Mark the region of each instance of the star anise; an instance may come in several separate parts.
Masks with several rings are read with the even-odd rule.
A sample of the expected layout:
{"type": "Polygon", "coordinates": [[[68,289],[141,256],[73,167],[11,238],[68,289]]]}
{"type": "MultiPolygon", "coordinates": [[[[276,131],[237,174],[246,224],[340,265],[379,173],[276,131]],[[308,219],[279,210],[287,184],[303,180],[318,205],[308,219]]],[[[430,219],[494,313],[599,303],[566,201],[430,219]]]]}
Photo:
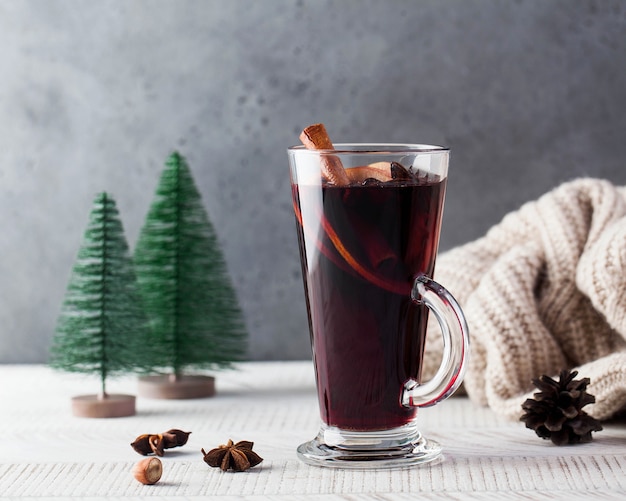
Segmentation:
{"type": "Polygon", "coordinates": [[[159,434],[144,434],[137,437],[131,445],[135,451],[142,455],[148,455],[152,453],[158,456],[164,456],[164,450],[167,449],[181,446],[187,443],[188,438],[191,432],[186,432],[176,429],[171,429],[166,432],[159,434]]]}
{"type": "Polygon", "coordinates": [[[226,471],[230,469],[237,472],[244,471],[261,463],[264,460],[252,450],[253,446],[253,442],[247,441],[240,441],[236,443],[229,439],[227,445],[222,445],[207,452],[203,448],[201,451],[204,457],[204,461],[211,467],[220,467],[222,471],[226,471]]]}

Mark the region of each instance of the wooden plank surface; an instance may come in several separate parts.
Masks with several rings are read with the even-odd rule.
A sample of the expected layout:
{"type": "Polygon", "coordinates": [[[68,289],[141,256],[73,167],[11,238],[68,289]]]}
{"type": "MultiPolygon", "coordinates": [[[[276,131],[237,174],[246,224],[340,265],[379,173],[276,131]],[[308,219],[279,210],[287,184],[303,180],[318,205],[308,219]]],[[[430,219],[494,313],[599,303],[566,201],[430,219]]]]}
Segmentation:
{"type": "MultiPolygon", "coordinates": [[[[312,368],[309,362],[242,363],[240,370],[217,373],[217,396],[209,399],[174,401],[137,398],[137,416],[111,419],[76,418],[71,415],[69,399],[74,395],[94,392],[98,382],[88,378],[54,372],[43,366],[0,366],[0,498],[121,498],[190,499],[211,497],[247,499],[399,500],[408,499],[499,499],[624,499],[626,494],[626,423],[609,424],[588,444],[558,448],[540,439],[521,423],[506,421],[463,398],[454,398],[418,413],[423,433],[444,445],[445,461],[435,465],[392,470],[359,471],[317,468],[303,464],[296,458],[295,447],[317,434],[318,414],[312,368]],[[139,484],[131,475],[132,466],[141,458],[128,444],[141,433],[157,433],[174,427],[193,432],[183,448],[168,450],[162,459],[164,471],[161,481],[152,487],[139,484]],[[261,465],[243,473],[226,473],[206,466],[199,451],[225,443],[229,439],[255,441],[255,450],[265,459],[261,465]]],[[[108,391],[136,393],[136,379],[128,377],[110,381],[108,391]]]]}

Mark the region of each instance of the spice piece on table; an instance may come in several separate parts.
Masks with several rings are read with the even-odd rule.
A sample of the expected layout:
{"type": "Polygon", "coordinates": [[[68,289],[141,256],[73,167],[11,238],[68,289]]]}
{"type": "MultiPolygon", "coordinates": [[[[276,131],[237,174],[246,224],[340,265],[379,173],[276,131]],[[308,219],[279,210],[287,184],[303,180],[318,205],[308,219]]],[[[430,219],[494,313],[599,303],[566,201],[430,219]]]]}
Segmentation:
{"type": "Polygon", "coordinates": [[[535,386],[541,391],[534,394],[534,398],[527,399],[521,406],[525,412],[521,417],[521,421],[525,422],[527,428],[534,430],[539,437],[550,440],[556,445],[562,445],[589,442],[593,439],[590,433],[603,430],[598,420],[588,415],[582,408],[588,404],[595,402],[595,397],[585,391],[590,381],[588,377],[575,381],[578,371],[562,370],[559,376],[559,382],[546,375],[532,381],[535,386]]]}
{"type": "Polygon", "coordinates": [[[201,450],[205,462],[212,467],[220,467],[222,471],[226,471],[230,469],[237,472],[244,471],[261,463],[264,460],[252,450],[253,446],[253,442],[247,441],[240,441],[235,444],[230,438],[227,444],[218,447],[207,452],[203,449],[201,450]]]}
{"type": "Polygon", "coordinates": [[[155,457],[147,458],[140,461],[133,467],[133,475],[139,482],[145,485],[152,485],[156,483],[160,480],[162,473],[162,465],[161,460],[155,457]]]}
{"type": "Polygon", "coordinates": [[[164,446],[162,438],[162,434],[144,434],[139,436],[130,444],[136,452],[142,455],[148,455],[152,453],[162,457],[164,453],[164,446]]]}
{"type": "Polygon", "coordinates": [[[187,432],[177,429],[171,429],[163,433],[163,437],[165,444],[165,448],[167,449],[182,446],[186,444],[191,433],[192,432],[187,432]]]}
{"type": "Polygon", "coordinates": [[[166,432],[158,434],[144,434],[139,436],[130,444],[136,452],[142,455],[154,454],[160,456],[164,456],[164,450],[185,445],[191,432],[186,432],[176,429],[171,429],[166,432]]]}
{"type": "MultiPolygon", "coordinates": [[[[333,144],[328,135],[324,125],[320,123],[308,126],[304,129],[299,137],[304,146],[308,149],[313,150],[334,150],[333,144]]],[[[340,186],[350,184],[350,180],[347,175],[338,156],[328,155],[322,155],[321,160],[323,174],[330,183],[340,186]]]]}

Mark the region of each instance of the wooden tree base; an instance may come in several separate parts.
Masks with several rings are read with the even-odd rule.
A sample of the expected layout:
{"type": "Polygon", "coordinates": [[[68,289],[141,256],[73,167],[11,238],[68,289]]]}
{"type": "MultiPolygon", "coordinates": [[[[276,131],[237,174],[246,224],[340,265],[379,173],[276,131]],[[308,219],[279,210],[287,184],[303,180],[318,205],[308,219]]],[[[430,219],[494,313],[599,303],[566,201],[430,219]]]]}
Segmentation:
{"type": "Polygon", "coordinates": [[[135,404],[136,400],[135,396],[120,394],[108,394],[105,398],[101,398],[97,395],[83,395],[72,398],[72,411],[75,416],[93,418],[101,418],[124,417],[136,415],[136,409],[135,404]]]}
{"type": "Polygon", "coordinates": [[[181,376],[172,381],[169,375],[141,376],[138,383],[138,394],[143,397],[162,399],[190,399],[211,397],[215,395],[215,378],[210,376],[190,375],[181,376]]]}

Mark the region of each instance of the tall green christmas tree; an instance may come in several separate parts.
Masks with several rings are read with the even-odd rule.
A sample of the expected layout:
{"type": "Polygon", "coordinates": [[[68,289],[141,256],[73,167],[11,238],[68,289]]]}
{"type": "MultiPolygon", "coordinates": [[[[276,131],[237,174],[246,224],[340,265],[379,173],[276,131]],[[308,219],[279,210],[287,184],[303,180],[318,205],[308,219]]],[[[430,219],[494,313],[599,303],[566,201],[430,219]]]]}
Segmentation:
{"type": "MultiPolygon", "coordinates": [[[[137,355],[146,336],[148,327],[127,242],[114,199],[106,193],[100,193],[95,198],[84,238],[73,269],[51,347],[50,366],[65,371],[99,375],[101,388],[96,400],[105,401],[111,397],[106,391],[106,381],[109,376],[137,370],[141,359],[137,355]]],[[[94,411],[98,417],[105,417],[107,412],[114,412],[110,415],[130,415],[117,413],[126,411],[113,409],[112,411],[94,411]]],[[[81,410],[75,407],[81,403],[75,400],[73,404],[75,413],[81,415],[81,410]]],[[[109,403],[113,408],[117,405],[114,401],[109,403]]],[[[134,397],[132,397],[132,406],[134,415],[134,397]]],[[[89,415],[94,409],[85,411],[89,415]]]]}
{"type": "Polygon", "coordinates": [[[186,161],[178,152],[174,152],[167,161],[135,250],[134,257],[140,289],[151,324],[151,337],[146,354],[150,357],[152,365],[168,372],[171,380],[179,379],[188,368],[223,368],[243,357],[247,335],[241,313],[213,227],[206,212],[186,161]]]}

